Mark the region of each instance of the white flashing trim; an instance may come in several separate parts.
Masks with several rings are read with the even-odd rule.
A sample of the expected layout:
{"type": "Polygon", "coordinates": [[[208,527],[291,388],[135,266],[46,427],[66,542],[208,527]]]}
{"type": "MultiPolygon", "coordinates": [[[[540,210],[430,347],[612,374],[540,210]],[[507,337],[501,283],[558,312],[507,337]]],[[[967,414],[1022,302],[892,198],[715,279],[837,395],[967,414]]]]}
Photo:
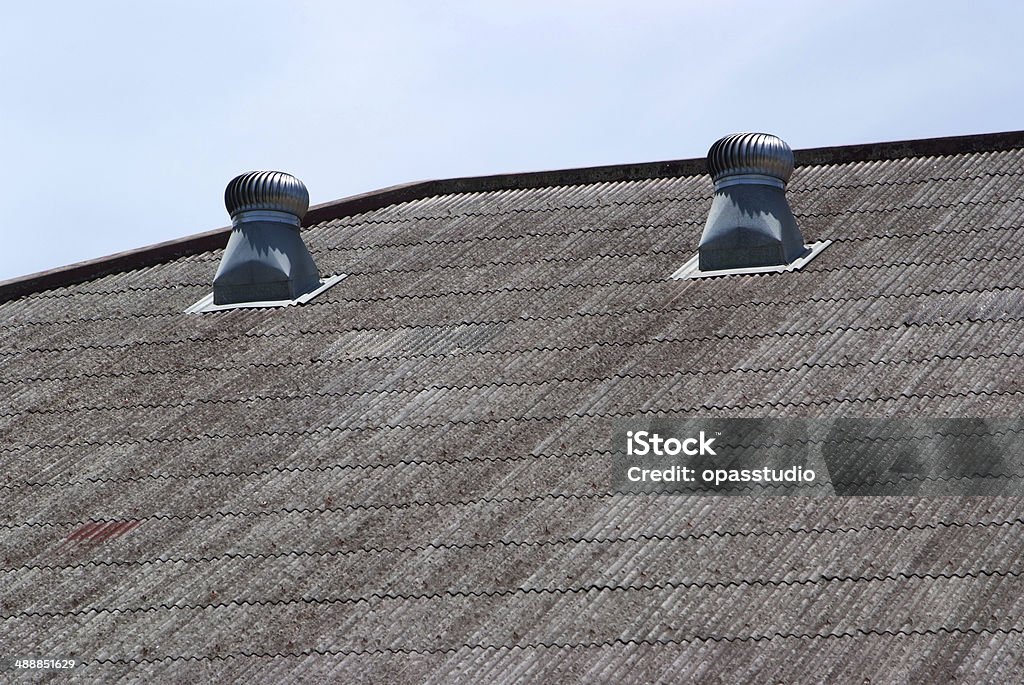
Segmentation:
{"type": "Polygon", "coordinates": [[[347,274],[339,274],[322,279],[319,287],[293,300],[263,301],[238,303],[219,305],[213,304],[213,293],[208,294],[187,309],[184,313],[201,313],[236,309],[284,307],[304,304],[345,278],[347,274]]]}
{"type": "Polygon", "coordinates": [[[672,274],[671,278],[676,280],[706,278],[723,276],[753,274],[791,272],[800,269],[816,257],[834,241],[825,240],[806,245],[809,251],[803,256],[789,264],[758,267],[739,268],[707,271],[700,271],[699,266],[699,254],[695,255],[676,271],[672,274]]]}

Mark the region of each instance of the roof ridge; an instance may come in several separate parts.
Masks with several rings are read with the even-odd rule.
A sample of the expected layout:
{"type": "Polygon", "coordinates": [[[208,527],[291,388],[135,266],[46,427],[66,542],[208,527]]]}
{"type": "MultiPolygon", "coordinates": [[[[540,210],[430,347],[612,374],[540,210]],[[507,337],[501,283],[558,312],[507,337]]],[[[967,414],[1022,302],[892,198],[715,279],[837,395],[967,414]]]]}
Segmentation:
{"type": "MultiPolygon", "coordinates": [[[[313,206],[303,218],[303,226],[364,213],[392,205],[438,195],[642,180],[706,174],[706,159],[702,158],[575,168],[545,171],[463,177],[415,182],[396,185],[313,206]]],[[[0,281],[0,303],[37,292],[88,281],[109,274],[163,263],[175,258],[197,254],[224,247],[231,230],[230,225],[225,227],[69,265],[0,281]]],[[[796,167],[844,163],[1000,151],[1024,147],[1024,130],[1016,131],[813,148],[794,151],[796,167]]]]}

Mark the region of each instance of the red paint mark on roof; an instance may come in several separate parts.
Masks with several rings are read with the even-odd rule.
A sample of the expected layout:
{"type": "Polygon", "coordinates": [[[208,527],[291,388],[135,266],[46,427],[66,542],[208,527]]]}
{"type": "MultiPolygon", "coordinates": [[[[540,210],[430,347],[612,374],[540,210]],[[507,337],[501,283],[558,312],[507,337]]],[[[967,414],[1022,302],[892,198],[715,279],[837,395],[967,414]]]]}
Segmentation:
{"type": "Polygon", "coordinates": [[[77,541],[82,539],[88,535],[101,524],[93,522],[84,525],[72,532],[64,541],[77,541]]]}
{"type": "Polygon", "coordinates": [[[61,544],[70,543],[79,543],[98,544],[122,536],[142,524],[140,520],[111,520],[86,523],[73,531],[63,540],[61,544]]]}

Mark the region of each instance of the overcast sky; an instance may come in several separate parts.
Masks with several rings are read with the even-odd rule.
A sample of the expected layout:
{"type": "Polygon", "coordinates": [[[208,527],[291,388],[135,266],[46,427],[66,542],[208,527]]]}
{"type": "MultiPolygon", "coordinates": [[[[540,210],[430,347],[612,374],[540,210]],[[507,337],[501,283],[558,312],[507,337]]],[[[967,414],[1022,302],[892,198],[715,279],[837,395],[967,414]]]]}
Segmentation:
{"type": "Polygon", "coordinates": [[[5,1],[0,19],[0,206],[5,244],[0,253],[0,280],[223,226],[230,222],[222,204],[224,186],[235,174],[254,169],[281,169],[304,180],[314,203],[421,179],[698,157],[723,134],[749,130],[772,131],[795,148],[1023,129],[1024,2],[703,2],[581,1],[373,2],[23,2],[5,1]]]}

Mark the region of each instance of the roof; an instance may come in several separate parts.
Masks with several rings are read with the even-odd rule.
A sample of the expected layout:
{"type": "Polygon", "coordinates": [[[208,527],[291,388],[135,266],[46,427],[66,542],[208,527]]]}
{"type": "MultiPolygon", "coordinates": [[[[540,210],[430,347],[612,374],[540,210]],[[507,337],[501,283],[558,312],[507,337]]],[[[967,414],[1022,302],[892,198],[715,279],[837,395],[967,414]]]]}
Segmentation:
{"type": "Polygon", "coordinates": [[[800,151],[787,195],[806,239],[834,241],[816,260],[794,273],[676,281],[669,277],[695,250],[711,196],[702,160],[430,182],[395,188],[311,209],[304,236],[323,273],[349,276],[304,306],[188,315],[183,311],[209,291],[226,230],[0,284],[1,463],[0,655],[75,658],[87,680],[329,678],[349,681],[684,680],[717,681],[1020,681],[1023,616],[1021,500],[1009,497],[752,498],[614,493],[607,479],[613,421],[634,416],[1019,416],[1021,400],[1024,132],[800,151]]]}

